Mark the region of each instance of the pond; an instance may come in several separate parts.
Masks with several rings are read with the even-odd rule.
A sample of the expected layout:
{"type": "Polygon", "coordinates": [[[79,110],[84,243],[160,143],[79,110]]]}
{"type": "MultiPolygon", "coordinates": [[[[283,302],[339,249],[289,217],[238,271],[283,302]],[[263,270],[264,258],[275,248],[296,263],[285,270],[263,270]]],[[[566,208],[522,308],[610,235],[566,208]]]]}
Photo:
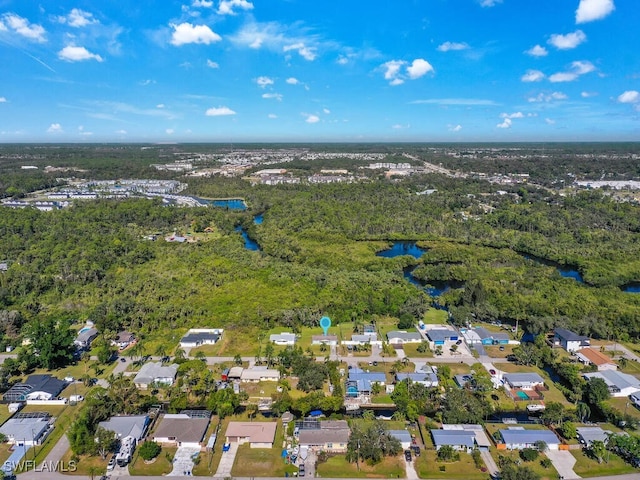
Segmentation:
{"type": "Polygon", "coordinates": [[[219,199],[213,200],[205,199],[197,197],[193,197],[194,199],[203,204],[225,209],[243,211],[247,209],[247,207],[244,200],[236,198],[226,199],[219,199]]]}
{"type": "Polygon", "coordinates": [[[241,226],[237,226],[235,229],[236,232],[240,232],[242,237],[244,241],[244,246],[247,250],[254,251],[261,251],[259,244],[254,240],[250,238],[246,230],[241,226]]]}
{"type": "MultiPolygon", "coordinates": [[[[425,282],[413,276],[413,272],[416,266],[408,266],[403,269],[403,276],[412,284],[422,288],[432,297],[436,297],[441,295],[451,289],[460,288],[465,284],[463,282],[453,281],[431,281],[425,282]]],[[[391,248],[378,252],[376,256],[387,258],[393,258],[398,256],[409,255],[418,259],[427,252],[427,250],[417,246],[416,242],[406,241],[394,242],[391,248]]]]}
{"type": "Polygon", "coordinates": [[[632,293],[640,293],[640,282],[633,282],[622,286],[621,288],[623,292],[632,293]]]}

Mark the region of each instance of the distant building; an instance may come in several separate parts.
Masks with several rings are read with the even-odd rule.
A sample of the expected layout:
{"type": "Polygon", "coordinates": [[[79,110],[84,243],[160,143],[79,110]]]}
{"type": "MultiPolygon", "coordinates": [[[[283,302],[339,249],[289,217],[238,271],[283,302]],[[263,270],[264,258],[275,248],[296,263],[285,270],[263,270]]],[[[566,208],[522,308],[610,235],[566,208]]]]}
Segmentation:
{"type": "Polygon", "coordinates": [[[276,382],[280,380],[280,374],[279,370],[274,369],[270,369],[265,366],[253,366],[255,367],[244,369],[242,371],[240,377],[241,382],[249,382],[272,381],[276,382]]]}
{"type": "Polygon", "coordinates": [[[612,370],[604,370],[601,371],[583,374],[583,377],[588,381],[593,378],[600,378],[606,383],[612,397],[627,397],[640,391],[640,380],[632,375],[612,370]]]}
{"type": "Polygon", "coordinates": [[[18,413],[4,423],[0,428],[0,433],[4,434],[10,444],[18,446],[29,446],[40,445],[53,429],[53,419],[48,412],[30,412],[28,413],[18,413]]]}
{"type": "Polygon", "coordinates": [[[3,401],[9,403],[18,402],[22,402],[30,400],[51,400],[57,398],[67,384],[63,381],[51,376],[47,374],[40,374],[36,375],[31,375],[26,379],[24,383],[17,383],[4,393],[3,397],[3,401]]]}
{"type": "Polygon", "coordinates": [[[411,383],[418,383],[423,385],[426,387],[435,387],[439,384],[437,375],[432,372],[416,372],[412,373],[396,373],[395,379],[397,383],[408,379],[411,383]]]}
{"type": "Polygon", "coordinates": [[[608,430],[604,430],[599,427],[579,427],[576,429],[577,433],[577,438],[581,443],[587,447],[591,446],[594,441],[600,441],[606,444],[612,432],[608,430]]]}
{"type": "Polygon", "coordinates": [[[99,426],[109,431],[112,431],[119,440],[127,437],[132,437],[139,441],[143,438],[149,425],[150,419],[148,415],[124,415],[120,416],[113,416],[105,421],[99,422],[99,426]]]}
{"type": "Polygon", "coordinates": [[[575,352],[581,349],[581,348],[590,346],[590,337],[579,335],[569,330],[561,328],[557,328],[554,332],[554,344],[560,346],[569,352],[575,352]]]}
{"type": "Polygon", "coordinates": [[[276,334],[270,334],[270,342],[274,343],[277,345],[288,345],[293,346],[296,342],[297,337],[294,333],[286,332],[276,334]]]}
{"type": "Polygon", "coordinates": [[[583,348],[576,352],[576,356],[579,361],[587,365],[595,365],[598,371],[607,370],[617,370],[617,364],[607,355],[599,351],[592,348],[583,348]]]}
{"type": "Polygon", "coordinates": [[[419,332],[415,331],[408,332],[406,331],[391,331],[387,333],[387,337],[389,344],[419,343],[422,342],[423,338],[419,332]]]}
{"type": "Polygon", "coordinates": [[[74,343],[79,349],[88,349],[99,333],[97,329],[93,327],[84,327],[79,331],[74,343]]]}
{"type": "Polygon", "coordinates": [[[390,436],[396,439],[400,442],[403,449],[408,449],[412,443],[412,439],[411,435],[408,430],[404,429],[405,430],[389,430],[388,432],[390,436]]]}
{"type": "Polygon", "coordinates": [[[183,348],[195,348],[204,345],[212,345],[218,342],[222,336],[223,332],[223,329],[208,329],[204,328],[202,329],[191,329],[180,339],[180,346],[183,348]]]}
{"type": "Polygon", "coordinates": [[[554,433],[547,429],[541,430],[531,430],[520,427],[513,427],[507,429],[499,430],[500,435],[506,448],[510,450],[516,450],[527,448],[536,448],[538,443],[543,441],[549,450],[558,450],[560,443],[559,439],[554,433]]]}
{"type": "Polygon", "coordinates": [[[336,335],[313,335],[312,338],[312,345],[320,345],[325,344],[330,346],[334,346],[338,344],[338,339],[336,335]]]}
{"type": "Polygon", "coordinates": [[[444,446],[450,446],[456,450],[461,451],[471,451],[476,448],[483,450],[488,451],[491,443],[481,425],[467,424],[443,424],[441,429],[432,429],[431,433],[435,446],[437,450],[444,446]]]}
{"type": "Polygon", "coordinates": [[[127,348],[131,345],[136,343],[137,339],[133,333],[126,331],[120,331],[116,336],[114,340],[112,341],[112,345],[117,346],[119,350],[123,350],[127,348]]]}

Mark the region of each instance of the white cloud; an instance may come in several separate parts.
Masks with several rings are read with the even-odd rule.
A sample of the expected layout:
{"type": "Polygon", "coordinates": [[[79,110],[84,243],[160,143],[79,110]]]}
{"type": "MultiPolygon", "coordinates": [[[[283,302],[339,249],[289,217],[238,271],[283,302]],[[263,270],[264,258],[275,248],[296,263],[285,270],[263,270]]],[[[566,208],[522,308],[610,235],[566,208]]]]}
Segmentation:
{"type": "Polygon", "coordinates": [[[155,82],[157,81],[150,79],[146,79],[139,82],[139,85],[144,86],[146,86],[157,83],[155,82]]]}
{"type": "Polygon", "coordinates": [[[42,43],[46,41],[46,31],[40,24],[31,24],[28,20],[13,13],[4,13],[0,19],[0,30],[12,31],[17,34],[30,40],[42,43]]]}
{"type": "Polygon", "coordinates": [[[384,78],[387,80],[393,80],[399,75],[401,67],[407,63],[399,60],[392,60],[383,64],[382,66],[384,69],[384,78]]]}
{"type": "Polygon", "coordinates": [[[236,112],[225,106],[222,106],[218,107],[213,107],[206,110],[205,115],[208,116],[219,116],[234,115],[237,113],[236,112]]]}
{"type": "Polygon", "coordinates": [[[499,116],[502,118],[509,119],[520,118],[524,118],[524,114],[521,112],[519,111],[511,114],[505,113],[503,113],[499,116]]]}
{"type": "Polygon", "coordinates": [[[437,47],[437,50],[443,52],[463,50],[470,48],[468,44],[463,42],[454,42],[446,41],[437,47]]]}
{"type": "Polygon", "coordinates": [[[323,113],[327,115],[328,115],[332,112],[327,108],[323,108],[323,113]]]}
{"type": "Polygon", "coordinates": [[[537,57],[541,57],[549,55],[548,54],[548,52],[546,48],[537,44],[533,47],[525,52],[527,54],[531,56],[537,57]]]}
{"type": "Polygon", "coordinates": [[[57,123],[52,123],[48,129],[47,130],[48,133],[62,133],[63,131],[61,124],[57,123]]]}
{"type": "Polygon", "coordinates": [[[624,92],[618,96],[617,101],[621,103],[635,103],[639,101],[640,101],[640,92],[639,92],[635,90],[630,90],[624,92]]]}
{"type": "Polygon", "coordinates": [[[67,24],[72,27],[80,28],[89,25],[96,24],[100,22],[92,16],[94,15],[90,13],[77,8],[73,8],[67,16],[60,16],[56,18],[60,23],[67,24]]]}
{"type": "Polygon", "coordinates": [[[157,103],[156,108],[161,109],[165,108],[165,104],[164,104],[160,103],[162,104],[158,104],[157,103]]]}
{"type": "Polygon", "coordinates": [[[262,96],[262,98],[267,99],[275,99],[279,101],[281,101],[283,97],[281,94],[277,93],[264,93],[262,96]]]}
{"type": "Polygon", "coordinates": [[[498,4],[502,3],[502,0],[480,0],[480,5],[483,7],[492,7],[498,4]]]}
{"type": "Polygon", "coordinates": [[[576,12],[576,23],[579,24],[601,19],[610,14],[615,8],[613,0],[580,0],[580,3],[576,12]]]}
{"type": "Polygon", "coordinates": [[[393,129],[397,129],[395,130],[404,129],[409,129],[410,127],[410,125],[409,124],[405,125],[399,124],[395,124],[390,127],[393,129]]]}
{"type": "Polygon", "coordinates": [[[410,79],[416,79],[421,77],[428,73],[435,71],[430,63],[423,59],[415,59],[409,67],[407,67],[407,73],[410,79]]]}
{"type": "Polygon", "coordinates": [[[283,51],[286,52],[292,51],[297,51],[300,56],[309,61],[313,61],[317,57],[316,48],[306,46],[303,42],[299,42],[289,45],[283,46],[283,51]]]}
{"type": "Polygon", "coordinates": [[[269,85],[273,85],[274,84],[274,80],[266,76],[261,76],[256,79],[256,81],[257,85],[262,88],[264,88],[269,85]]]}
{"type": "Polygon", "coordinates": [[[511,127],[512,123],[512,120],[509,118],[505,118],[503,122],[496,125],[497,128],[507,129],[511,127]]]}
{"type": "Polygon", "coordinates": [[[6,97],[0,97],[0,103],[5,103],[7,102],[6,97]]]}
{"type": "Polygon", "coordinates": [[[217,69],[219,68],[219,64],[218,63],[213,61],[209,59],[207,59],[206,66],[213,69],[217,69]]]}
{"type": "Polygon", "coordinates": [[[286,83],[292,85],[296,85],[300,83],[299,80],[293,77],[291,77],[286,79],[286,83]]]}
{"type": "Polygon", "coordinates": [[[576,31],[565,35],[557,34],[553,34],[549,40],[548,43],[561,50],[571,49],[575,48],[586,40],[587,38],[586,34],[580,30],[576,30],[576,31]]]}
{"type": "Polygon", "coordinates": [[[336,62],[340,65],[345,65],[349,63],[349,59],[347,56],[341,55],[340,55],[337,60],[336,62]]]}
{"type": "Polygon", "coordinates": [[[192,5],[192,7],[199,8],[211,8],[213,5],[213,1],[201,0],[193,0],[192,5]]]}
{"type": "Polygon", "coordinates": [[[268,118],[270,119],[274,119],[278,118],[276,114],[268,114],[268,118]]]}
{"type": "Polygon", "coordinates": [[[126,135],[127,133],[127,131],[122,129],[120,130],[118,130],[113,133],[115,133],[121,135],[126,135]]]}
{"type": "Polygon", "coordinates": [[[560,73],[556,73],[549,76],[549,81],[553,83],[568,82],[574,81],[574,80],[578,78],[577,74],[573,72],[558,72],[560,73]]]}
{"type": "Polygon", "coordinates": [[[307,117],[305,121],[312,124],[317,123],[321,120],[320,119],[317,115],[311,114],[302,114],[307,117]]]}
{"type": "Polygon", "coordinates": [[[592,72],[597,69],[592,63],[588,61],[575,61],[571,63],[569,70],[565,72],[561,72],[554,74],[549,77],[549,80],[554,83],[563,82],[568,82],[576,80],[580,76],[592,72]]]}
{"type": "Polygon", "coordinates": [[[178,25],[174,24],[169,25],[174,29],[171,40],[171,44],[175,46],[179,46],[192,43],[209,45],[209,44],[220,41],[221,37],[210,29],[207,25],[195,25],[185,22],[178,25]]]}
{"type": "Polygon", "coordinates": [[[550,118],[545,118],[545,122],[549,125],[552,125],[556,123],[556,121],[550,118]]]}
{"type": "Polygon", "coordinates": [[[440,98],[438,99],[433,99],[417,100],[409,102],[411,104],[426,104],[445,105],[447,106],[451,105],[460,106],[494,106],[499,105],[492,100],[483,99],[461,98],[440,98]]]}
{"type": "Polygon", "coordinates": [[[462,130],[462,126],[459,124],[455,125],[450,125],[448,126],[448,130],[451,132],[458,132],[462,130]]]}
{"type": "Polygon", "coordinates": [[[217,13],[221,15],[235,15],[238,13],[234,11],[234,8],[245,10],[252,10],[254,7],[252,3],[245,0],[221,0],[218,8],[217,13]]]}
{"type": "Polygon", "coordinates": [[[100,55],[89,52],[85,47],[81,47],[70,45],[68,45],[58,52],[58,57],[62,60],[70,62],[74,62],[91,60],[95,60],[99,62],[103,62],[103,58],[100,55]]]}
{"type": "Polygon", "coordinates": [[[596,92],[590,92],[584,91],[582,92],[581,93],[581,97],[584,98],[588,98],[597,96],[599,94],[596,92]]]}
{"type": "Polygon", "coordinates": [[[527,98],[528,102],[532,103],[541,102],[550,102],[556,100],[564,100],[568,98],[566,94],[557,91],[550,94],[546,93],[541,93],[536,96],[527,98]]]}
{"type": "Polygon", "coordinates": [[[527,70],[527,72],[521,77],[521,81],[524,82],[537,82],[542,80],[545,78],[545,74],[542,72],[538,70],[527,70]]]}
{"type": "Polygon", "coordinates": [[[169,135],[171,135],[175,132],[174,129],[169,128],[164,131],[169,135]]]}

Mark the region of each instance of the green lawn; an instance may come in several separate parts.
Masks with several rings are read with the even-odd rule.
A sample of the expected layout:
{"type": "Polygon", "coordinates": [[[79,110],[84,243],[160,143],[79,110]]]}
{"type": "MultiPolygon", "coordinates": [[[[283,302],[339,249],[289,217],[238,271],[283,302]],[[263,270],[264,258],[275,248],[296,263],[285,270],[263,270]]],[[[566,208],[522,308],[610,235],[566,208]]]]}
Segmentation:
{"type": "Polygon", "coordinates": [[[177,450],[177,447],[163,447],[159,455],[149,463],[143,460],[139,455],[135,454],[133,462],[129,466],[129,471],[131,475],[159,476],[164,475],[172,471],[173,466],[167,457],[170,456],[172,459],[177,450]]]}
{"type": "Polygon", "coordinates": [[[424,315],[423,320],[425,324],[446,324],[448,321],[448,314],[446,311],[438,309],[430,308],[424,315]]]}
{"type": "Polygon", "coordinates": [[[582,477],[590,477],[601,476],[618,475],[630,473],[637,473],[637,469],[623,461],[623,459],[612,453],[608,454],[603,463],[599,463],[595,460],[590,458],[581,450],[571,450],[572,455],[576,458],[577,462],[574,467],[575,473],[582,477]]]}
{"type": "Polygon", "coordinates": [[[614,407],[618,410],[623,413],[627,413],[632,416],[640,419],[640,411],[628,398],[624,397],[613,397],[605,401],[614,407]]]}
{"type": "Polygon", "coordinates": [[[359,465],[347,462],[344,455],[334,455],[328,458],[326,462],[319,462],[317,468],[317,473],[319,477],[332,478],[400,478],[405,476],[404,458],[402,456],[390,457],[386,457],[379,463],[374,465],[370,465],[365,462],[360,462],[359,465]]]}
{"type": "Polygon", "coordinates": [[[542,466],[541,461],[547,457],[543,454],[540,454],[537,460],[530,462],[525,462],[521,460],[518,450],[509,451],[509,450],[496,451],[495,447],[491,447],[491,454],[498,464],[498,457],[501,456],[507,457],[517,462],[521,462],[521,465],[529,468],[540,475],[541,480],[558,480],[558,474],[556,470],[553,466],[546,468],[542,466]]]}
{"type": "Polygon", "coordinates": [[[419,352],[418,349],[421,343],[407,343],[403,345],[403,349],[405,352],[406,356],[413,358],[415,357],[420,358],[433,358],[434,354],[430,349],[425,352],[419,352]]]}
{"type": "Polygon", "coordinates": [[[483,472],[477,468],[470,454],[460,452],[460,461],[452,462],[441,462],[436,459],[436,450],[424,450],[420,456],[415,459],[415,468],[420,478],[436,479],[447,478],[457,478],[467,480],[487,480],[489,476],[488,472],[483,472]]]}
{"type": "MultiPolygon", "coordinates": [[[[99,455],[94,456],[82,455],[76,462],[76,469],[67,473],[74,475],[90,476],[91,474],[98,475],[105,473],[108,460],[110,456],[103,460],[99,455]]],[[[74,456],[71,450],[69,449],[62,458],[63,465],[69,465],[72,457],[74,456]]]]}
{"type": "Polygon", "coordinates": [[[509,363],[494,363],[497,369],[510,373],[529,372],[534,372],[540,374],[545,381],[546,386],[549,387],[549,391],[543,391],[544,399],[545,402],[558,402],[567,405],[571,403],[567,401],[565,397],[555,385],[553,381],[550,378],[548,373],[537,367],[520,365],[509,363]]]}

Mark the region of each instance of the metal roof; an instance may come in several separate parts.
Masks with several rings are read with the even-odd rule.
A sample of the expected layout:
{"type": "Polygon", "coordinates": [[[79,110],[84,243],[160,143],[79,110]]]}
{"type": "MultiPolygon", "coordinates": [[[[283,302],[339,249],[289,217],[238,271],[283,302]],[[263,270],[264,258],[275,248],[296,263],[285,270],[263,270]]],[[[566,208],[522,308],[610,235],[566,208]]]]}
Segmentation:
{"type": "Polygon", "coordinates": [[[473,431],[455,430],[432,429],[431,434],[436,447],[445,445],[456,446],[465,446],[472,449],[475,445],[475,434],[473,431]]]}
{"type": "Polygon", "coordinates": [[[516,429],[509,429],[499,430],[500,433],[505,443],[515,445],[521,444],[532,445],[539,441],[542,441],[549,445],[559,444],[560,442],[556,435],[549,430],[529,430],[521,428],[516,429]]]}

